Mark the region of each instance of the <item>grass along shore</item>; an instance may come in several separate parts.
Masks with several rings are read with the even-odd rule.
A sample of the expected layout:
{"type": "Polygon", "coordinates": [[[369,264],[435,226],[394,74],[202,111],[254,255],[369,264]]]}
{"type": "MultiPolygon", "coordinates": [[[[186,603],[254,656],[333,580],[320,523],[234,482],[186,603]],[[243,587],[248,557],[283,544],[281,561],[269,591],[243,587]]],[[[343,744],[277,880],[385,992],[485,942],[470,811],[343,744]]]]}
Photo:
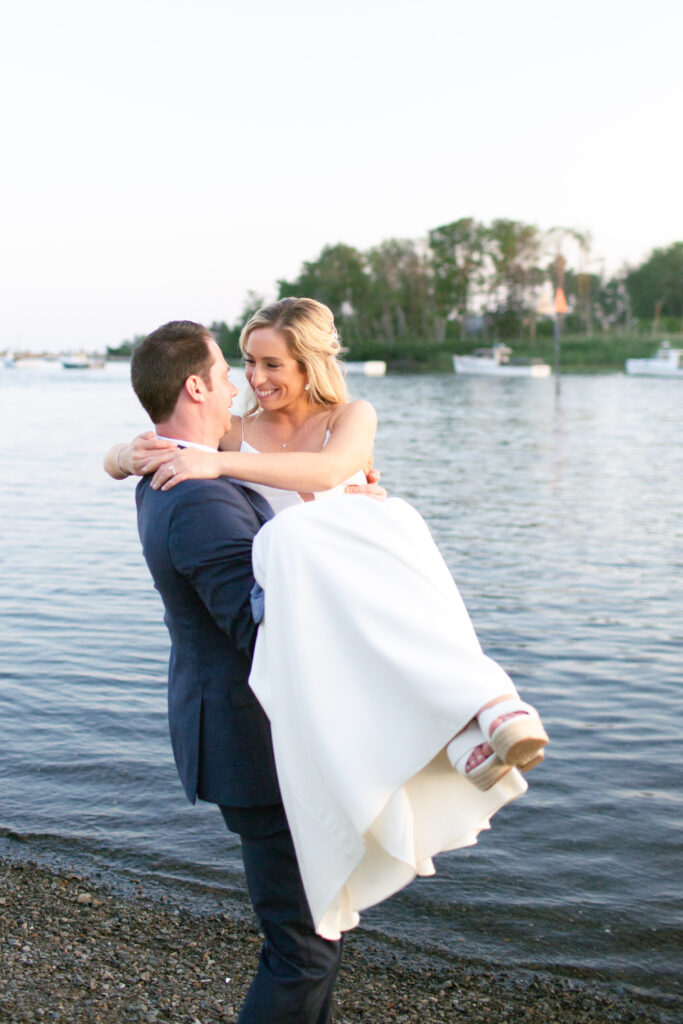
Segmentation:
{"type": "MultiPolygon", "coordinates": [[[[198,914],[149,896],[140,887],[136,896],[123,896],[74,873],[52,871],[29,861],[0,860],[0,941],[3,947],[0,980],[0,1021],[105,1024],[219,1024],[234,1021],[256,966],[261,938],[246,902],[222,900],[223,912],[198,914]]],[[[348,934],[332,1015],[334,1024],[608,1024],[669,1024],[677,1019],[675,1007],[665,1010],[646,1000],[604,994],[588,982],[519,970],[468,964],[460,958],[432,955],[360,928],[348,934]]]]}

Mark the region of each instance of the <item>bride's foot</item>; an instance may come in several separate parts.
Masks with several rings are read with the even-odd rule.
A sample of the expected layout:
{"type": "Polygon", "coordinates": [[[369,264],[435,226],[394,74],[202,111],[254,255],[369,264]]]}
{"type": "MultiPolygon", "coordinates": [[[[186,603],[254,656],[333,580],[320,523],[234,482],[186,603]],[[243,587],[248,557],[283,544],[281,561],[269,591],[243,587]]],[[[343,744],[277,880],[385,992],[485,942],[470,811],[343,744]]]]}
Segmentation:
{"type": "Polygon", "coordinates": [[[496,702],[479,712],[477,718],[481,731],[488,740],[501,762],[509,766],[516,766],[526,772],[543,760],[543,748],[548,742],[548,737],[537,712],[532,706],[515,697],[496,702]]]}
{"type": "Polygon", "coordinates": [[[474,784],[479,789],[485,792],[510,771],[510,766],[503,764],[495,753],[491,745],[487,742],[476,721],[473,721],[446,746],[446,753],[454,769],[474,784]]]}

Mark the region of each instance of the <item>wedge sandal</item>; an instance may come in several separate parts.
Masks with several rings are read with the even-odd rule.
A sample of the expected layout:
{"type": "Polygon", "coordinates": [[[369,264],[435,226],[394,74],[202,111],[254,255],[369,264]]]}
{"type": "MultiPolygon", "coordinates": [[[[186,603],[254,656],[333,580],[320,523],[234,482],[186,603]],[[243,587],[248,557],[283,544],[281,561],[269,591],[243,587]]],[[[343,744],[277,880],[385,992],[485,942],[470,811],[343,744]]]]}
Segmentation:
{"type": "Polygon", "coordinates": [[[501,762],[509,766],[524,766],[526,771],[540,762],[539,755],[548,742],[548,737],[537,711],[532,706],[517,699],[508,699],[497,703],[479,713],[477,719],[481,731],[491,745],[501,762]],[[494,723],[499,719],[503,719],[493,728],[494,723]]]}
{"type": "Polygon", "coordinates": [[[478,789],[485,791],[489,789],[510,771],[511,766],[504,764],[494,752],[488,756],[485,760],[468,771],[467,764],[472,754],[477,747],[487,742],[478,724],[475,720],[463,731],[450,741],[446,748],[446,753],[454,769],[474,784],[478,789]]]}

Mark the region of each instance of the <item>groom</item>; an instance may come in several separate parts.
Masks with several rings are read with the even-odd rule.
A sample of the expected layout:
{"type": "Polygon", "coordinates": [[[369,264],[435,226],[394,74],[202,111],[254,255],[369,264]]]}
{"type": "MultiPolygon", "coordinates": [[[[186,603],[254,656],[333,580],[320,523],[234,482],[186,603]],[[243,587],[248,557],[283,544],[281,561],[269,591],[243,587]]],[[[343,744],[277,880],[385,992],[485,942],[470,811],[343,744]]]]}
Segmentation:
{"type": "MultiPolygon", "coordinates": [[[[253,537],[273,511],[259,494],[226,478],[188,480],[167,491],[151,489],[151,476],[144,476],[137,487],[138,526],[145,557],[165,607],[165,619],[171,639],[168,692],[170,734],[178,772],[190,802],[200,799],[218,804],[229,830],[239,834],[250,897],[265,937],[257,972],[238,1018],[239,1024],[322,1024],[328,1021],[333,987],[341,958],[341,941],[327,941],[314,932],[278,785],[268,719],[247,683],[257,628],[249,598],[254,583],[250,555],[253,537]]],[[[173,321],[152,332],[135,348],[130,369],[134,390],[155,425],[158,434],[184,445],[214,450],[230,426],[230,409],[237,390],[229,379],[229,366],[206,328],[188,321],[173,321]]]]}

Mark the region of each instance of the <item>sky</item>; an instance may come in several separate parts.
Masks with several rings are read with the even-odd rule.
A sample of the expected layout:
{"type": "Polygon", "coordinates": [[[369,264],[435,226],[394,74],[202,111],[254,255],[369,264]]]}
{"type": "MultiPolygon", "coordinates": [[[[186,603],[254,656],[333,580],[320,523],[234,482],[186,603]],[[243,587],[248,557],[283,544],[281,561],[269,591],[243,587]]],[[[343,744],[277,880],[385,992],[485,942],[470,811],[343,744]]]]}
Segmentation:
{"type": "Polygon", "coordinates": [[[591,232],[591,270],[612,273],[683,237],[680,46],[683,33],[681,0],[581,0],[558,6],[535,0],[344,0],[262,0],[248,5],[227,0],[21,0],[0,0],[0,350],[102,351],[171,319],[236,320],[250,290],[274,299],[279,278],[290,279],[326,245],[342,242],[364,250],[389,238],[424,238],[429,229],[465,216],[517,219],[548,229],[558,225],[591,232]]]}

